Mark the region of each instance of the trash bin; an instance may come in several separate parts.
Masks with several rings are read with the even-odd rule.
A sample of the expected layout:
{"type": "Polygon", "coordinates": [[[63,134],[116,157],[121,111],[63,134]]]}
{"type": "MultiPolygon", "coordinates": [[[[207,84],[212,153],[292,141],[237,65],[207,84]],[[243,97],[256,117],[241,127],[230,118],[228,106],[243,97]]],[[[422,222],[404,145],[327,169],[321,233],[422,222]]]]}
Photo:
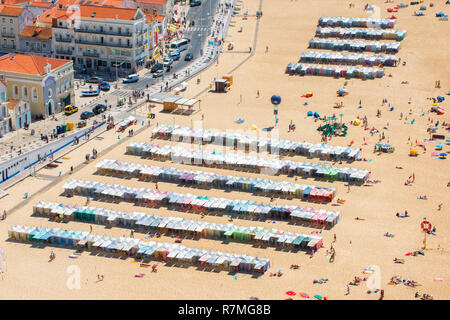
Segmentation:
{"type": "Polygon", "coordinates": [[[62,127],[61,131],[62,129],[62,133],[65,133],[67,130],[67,125],[66,124],[62,124],[61,128],[62,127]]]}
{"type": "Polygon", "coordinates": [[[64,132],[62,132],[62,127],[61,126],[57,126],[56,129],[58,135],[64,132]]]}

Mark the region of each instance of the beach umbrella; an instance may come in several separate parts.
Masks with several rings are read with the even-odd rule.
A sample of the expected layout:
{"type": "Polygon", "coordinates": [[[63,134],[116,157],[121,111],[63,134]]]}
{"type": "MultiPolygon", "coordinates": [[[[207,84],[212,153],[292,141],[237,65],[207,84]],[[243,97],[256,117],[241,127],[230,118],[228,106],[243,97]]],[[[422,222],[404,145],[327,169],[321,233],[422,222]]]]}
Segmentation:
{"type": "Polygon", "coordinates": [[[316,118],[320,118],[320,116],[316,111],[314,114],[315,119],[316,118]]]}
{"type": "Polygon", "coordinates": [[[287,291],[286,294],[290,296],[294,296],[297,294],[293,291],[287,291]]]}
{"type": "Polygon", "coordinates": [[[320,295],[314,295],[314,298],[321,300],[323,297],[320,295]]]}
{"type": "Polygon", "coordinates": [[[418,155],[418,151],[414,149],[411,149],[410,151],[410,155],[413,156],[417,156],[418,155]]]}
{"type": "Polygon", "coordinates": [[[442,157],[446,157],[447,155],[447,153],[440,153],[440,155],[438,156],[442,157]]]}
{"type": "MultiPolygon", "coordinates": [[[[313,116],[314,113],[312,111],[308,111],[307,116],[313,116]]],[[[450,141],[449,140],[449,142],[450,142],[450,141]]]]}

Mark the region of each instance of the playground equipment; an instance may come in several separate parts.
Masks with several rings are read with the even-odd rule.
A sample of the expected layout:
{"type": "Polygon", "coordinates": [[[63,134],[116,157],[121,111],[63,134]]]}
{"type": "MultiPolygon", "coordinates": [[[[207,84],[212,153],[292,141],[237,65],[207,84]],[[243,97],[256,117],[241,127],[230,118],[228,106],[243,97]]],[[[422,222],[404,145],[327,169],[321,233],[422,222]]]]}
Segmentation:
{"type": "Polygon", "coordinates": [[[346,136],[347,134],[348,127],[343,123],[342,122],[342,113],[340,122],[336,122],[336,117],[328,117],[325,119],[325,123],[321,126],[319,126],[317,130],[322,132],[322,135],[329,137],[330,136],[346,136]]]}

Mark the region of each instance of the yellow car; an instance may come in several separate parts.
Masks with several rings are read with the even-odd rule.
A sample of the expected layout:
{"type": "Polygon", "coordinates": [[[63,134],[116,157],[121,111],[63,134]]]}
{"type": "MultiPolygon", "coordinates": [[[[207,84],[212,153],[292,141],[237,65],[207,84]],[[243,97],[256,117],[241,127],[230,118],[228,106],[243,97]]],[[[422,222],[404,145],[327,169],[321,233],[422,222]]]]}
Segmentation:
{"type": "Polygon", "coordinates": [[[73,105],[68,105],[64,108],[64,112],[66,115],[70,115],[78,111],[78,107],[72,106],[73,105]]]}

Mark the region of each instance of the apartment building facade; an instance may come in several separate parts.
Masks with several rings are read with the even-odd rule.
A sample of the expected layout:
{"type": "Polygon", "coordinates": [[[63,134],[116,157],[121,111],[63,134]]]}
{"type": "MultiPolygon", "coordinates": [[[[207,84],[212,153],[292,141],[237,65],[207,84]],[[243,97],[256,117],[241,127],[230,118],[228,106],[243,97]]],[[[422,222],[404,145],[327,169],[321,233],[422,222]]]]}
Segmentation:
{"type": "Polygon", "coordinates": [[[119,75],[134,73],[143,68],[146,60],[145,46],[148,41],[148,29],[143,12],[139,9],[135,9],[77,5],[73,5],[66,8],[58,8],[58,10],[65,10],[65,15],[52,19],[52,45],[55,58],[72,60],[76,69],[87,72],[94,71],[108,72],[114,75],[117,67],[119,75]]]}
{"type": "Polygon", "coordinates": [[[45,57],[52,57],[52,28],[48,27],[26,26],[22,31],[19,36],[19,46],[18,51],[22,53],[44,56],[45,57]]]}
{"type": "Polygon", "coordinates": [[[8,105],[7,90],[7,86],[5,81],[0,80],[0,136],[2,136],[7,133],[11,130],[10,121],[10,119],[8,105]]]}
{"type": "Polygon", "coordinates": [[[10,54],[0,57],[0,79],[6,81],[7,85],[7,96],[11,99],[16,99],[25,101],[30,104],[31,118],[36,119],[45,118],[55,113],[61,112],[67,104],[74,104],[74,78],[73,65],[72,61],[42,57],[40,56],[21,54],[10,54]]]}
{"type": "Polygon", "coordinates": [[[4,53],[15,52],[18,48],[19,39],[19,35],[23,29],[27,25],[32,24],[33,20],[33,17],[31,13],[27,8],[23,8],[18,6],[6,5],[0,5],[0,53],[4,53]]]}

